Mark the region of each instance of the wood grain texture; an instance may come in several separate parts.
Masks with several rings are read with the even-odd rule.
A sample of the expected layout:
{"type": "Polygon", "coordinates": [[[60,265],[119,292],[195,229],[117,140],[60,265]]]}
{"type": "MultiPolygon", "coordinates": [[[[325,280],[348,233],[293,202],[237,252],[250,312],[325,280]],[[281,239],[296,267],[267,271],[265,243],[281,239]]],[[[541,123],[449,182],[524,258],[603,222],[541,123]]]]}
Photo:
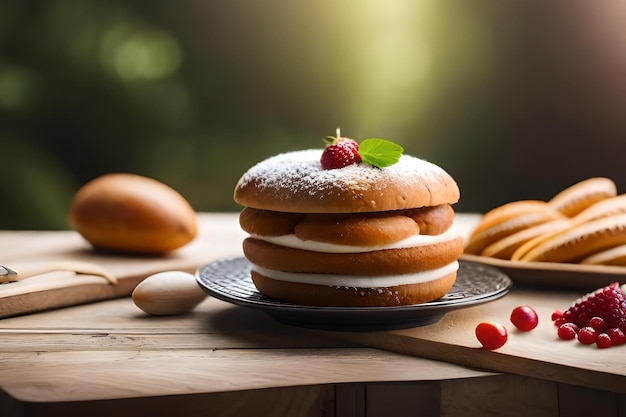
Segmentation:
{"type": "Polygon", "coordinates": [[[262,312],[233,306],[210,297],[189,314],[170,317],[153,317],[142,313],[128,297],[0,320],[0,388],[16,399],[25,403],[116,399],[194,394],[309,385],[395,380],[402,381],[476,377],[491,374],[445,363],[355,346],[319,332],[278,323],[262,312]]]}
{"type": "Polygon", "coordinates": [[[129,295],[138,283],[151,274],[167,270],[178,270],[194,273],[198,267],[216,259],[242,255],[241,244],[244,234],[236,224],[236,214],[211,214],[210,216],[198,214],[199,233],[195,240],[184,247],[167,255],[159,256],[126,256],[95,251],[78,233],[71,231],[39,232],[0,232],[0,252],[2,256],[1,262],[15,271],[28,270],[59,261],[77,261],[93,263],[108,270],[119,282],[114,286],[101,277],[92,275],[79,275],[65,271],[51,272],[0,286],[0,318],[125,296],[129,295]]]}
{"type": "MultiPolygon", "coordinates": [[[[490,415],[486,401],[497,396],[494,409],[510,415],[575,415],[576,407],[560,404],[573,398],[602,399],[604,416],[623,415],[626,395],[624,347],[601,350],[558,340],[548,317],[554,308],[565,308],[581,294],[572,290],[559,291],[518,287],[501,300],[447,314],[440,322],[426,327],[385,332],[349,333],[309,330],[278,323],[260,311],[237,307],[209,297],[190,314],[171,317],[150,317],[139,310],[127,296],[31,314],[31,309],[0,321],[0,415],[8,417],[30,415],[137,415],[139,411],[163,410],[159,415],[176,415],[176,409],[187,415],[206,415],[210,409],[225,415],[249,415],[255,410],[264,415],[311,415],[335,416],[378,415],[393,406],[399,415],[409,415],[421,401],[428,401],[424,414],[453,416],[490,415]],[[490,320],[506,323],[511,309],[519,304],[530,304],[540,313],[540,326],[530,334],[510,330],[510,341],[499,351],[490,352],[480,349],[472,331],[479,321],[490,320]]],[[[189,255],[181,253],[164,259],[105,257],[108,269],[119,276],[138,279],[151,271],[198,266],[215,259],[241,255],[239,231],[236,214],[201,215],[202,230],[189,255]]],[[[0,232],[0,253],[15,262],[49,261],[74,253],[101,257],[86,249],[83,242],[71,232],[0,232]]]]}
{"type": "Polygon", "coordinates": [[[573,292],[538,291],[523,289],[514,289],[511,293],[499,300],[482,305],[449,313],[440,322],[425,327],[382,332],[342,333],[338,336],[343,340],[364,345],[412,355],[455,363],[476,368],[493,370],[622,393],[626,393],[626,357],[624,353],[626,345],[605,349],[582,345],[576,341],[564,341],[557,338],[556,329],[550,319],[553,310],[567,308],[580,294],[573,292]],[[509,332],[508,342],[495,352],[482,349],[474,334],[475,325],[483,321],[491,321],[507,325],[509,332]],[[538,327],[530,332],[517,331],[509,322],[510,311],[518,305],[532,305],[536,310],[540,319],[538,327]]]}

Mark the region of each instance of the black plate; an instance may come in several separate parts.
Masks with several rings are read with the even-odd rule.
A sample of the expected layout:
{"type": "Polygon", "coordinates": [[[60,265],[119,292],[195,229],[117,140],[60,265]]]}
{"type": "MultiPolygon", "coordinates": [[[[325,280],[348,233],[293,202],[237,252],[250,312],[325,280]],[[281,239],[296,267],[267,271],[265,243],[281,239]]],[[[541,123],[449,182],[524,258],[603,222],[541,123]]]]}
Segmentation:
{"type": "Polygon", "coordinates": [[[206,292],[216,298],[237,305],[260,309],[278,321],[292,325],[331,330],[373,331],[423,326],[439,321],[447,312],[495,300],[505,295],[511,289],[512,281],[504,273],[493,267],[461,260],[455,284],[444,297],[427,303],[406,306],[384,307],[322,307],[291,304],[267,297],[260,293],[253,284],[250,275],[250,263],[243,257],[214,261],[198,269],[196,273],[197,281],[206,292]]]}

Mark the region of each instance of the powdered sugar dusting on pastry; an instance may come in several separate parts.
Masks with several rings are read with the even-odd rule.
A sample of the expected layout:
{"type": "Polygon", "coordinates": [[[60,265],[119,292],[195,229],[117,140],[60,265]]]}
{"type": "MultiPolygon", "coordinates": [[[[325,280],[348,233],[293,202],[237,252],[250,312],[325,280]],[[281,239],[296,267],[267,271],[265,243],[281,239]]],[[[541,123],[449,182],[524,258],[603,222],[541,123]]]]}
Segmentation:
{"type": "Polygon", "coordinates": [[[322,199],[324,194],[336,189],[367,190],[378,190],[382,179],[390,175],[395,177],[397,181],[404,181],[408,184],[414,184],[417,178],[429,179],[427,177],[447,176],[446,172],[439,167],[427,161],[407,155],[402,155],[398,163],[386,168],[376,168],[364,163],[355,164],[339,169],[324,170],[321,166],[320,159],[322,151],[318,149],[313,149],[279,154],[262,161],[251,168],[240,178],[239,187],[244,188],[249,185],[253,178],[256,188],[284,189],[296,192],[306,192],[311,195],[317,195],[322,199]]]}

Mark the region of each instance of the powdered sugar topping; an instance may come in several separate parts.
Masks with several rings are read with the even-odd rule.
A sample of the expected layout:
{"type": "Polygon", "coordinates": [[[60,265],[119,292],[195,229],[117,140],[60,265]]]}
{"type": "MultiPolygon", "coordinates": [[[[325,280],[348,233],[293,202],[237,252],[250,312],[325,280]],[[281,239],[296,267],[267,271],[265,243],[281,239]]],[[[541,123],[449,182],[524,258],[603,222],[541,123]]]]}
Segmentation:
{"type": "Polygon", "coordinates": [[[407,185],[413,184],[421,179],[425,182],[436,180],[436,178],[448,175],[445,171],[436,165],[424,160],[403,154],[398,163],[382,169],[374,167],[364,163],[353,164],[343,168],[326,170],[322,169],[320,162],[322,150],[318,149],[310,149],[279,154],[262,161],[251,168],[240,178],[239,187],[244,189],[253,179],[257,188],[261,189],[265,188],[286,190],[295,193],[303,192],[322,197],[326,193],[339,189],[356,191],[363,190],[382,190],[381,184],[385,178],[394,177],[394,181],[405,181],[407,185]]]}

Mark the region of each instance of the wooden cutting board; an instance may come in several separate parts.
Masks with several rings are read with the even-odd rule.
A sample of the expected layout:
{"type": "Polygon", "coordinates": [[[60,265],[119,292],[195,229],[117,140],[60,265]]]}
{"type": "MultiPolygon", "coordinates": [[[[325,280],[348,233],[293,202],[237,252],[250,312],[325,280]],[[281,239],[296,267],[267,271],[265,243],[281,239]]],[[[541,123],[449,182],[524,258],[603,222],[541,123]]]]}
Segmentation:
{"type": "Polygon", "coordinates": [[[448,313],[441,321],[425,327],[379,332],[332,333],[344,341],[401,353],[454,363],[474,368],[498,371],[622,393],[626,393],[626,345],[600,349],[593,345],[587,346],[575,341],[565,341],[558,339],[555,327],[551,321],[551,313],[556,309],[565,309],[581,295],[574,291],[550,291],[542,289],[515,288],[502,299],[481,305],[448,313]],[[475,326],[482,321],[491,321],[503,324],[508,328],[508,342],[500,349],[492,351],[482,349],[474,334],[475,326]],[[516,330],[509,320],[510,313],[517,305],[529,305],[537,310],[540,320],[538,327],[528,333],[516,330]]]}
{"type": "MultiPolygon", "coordinates": [[[[622,274],[613,274],[609,277],[589,274],[585,277],[593,280],[593,284],[567,282],[567,275],[563,275],[560,286],[546,286],[529,276],[519,279],[524,272],[520,270],[513,279],[514,285],[512,291],[501,299],[477,306],[448,313],[437,323],[424,327],[378,332],[335,332],[335,336],[349,342],[396,352],[459,364],[465,366],[509,373],[622,393],[626,393],[626,345],[599,350],[595,345],[585,346],[576,341],[564,341],[559,339],[551,319],[552,312],[556,309],[565,310],[585,293],[614,281],[626,284],[626,277],[622,274]],[[482,349],[474,333],[476,325],[483,321],[491,321],[506,325],[509,336],[507,343],[495,352],[482,349]],[[531,305],[537,312],[540,319],[538,327],[530,332],[520,332],[510,323],[509,316],[514,307],[521,305],[531,305]]],[[[480,217],[474,214],[457,214],[459,230],[466,238],[480,217]]]]}
{"type": "Polygon", "coordinates": [[[243,238],[243,233],[236,224],[236,217],[231,214],[198,214],[199,233],[196,239],[184,247],[166,256],[152,257],[113,255],[94,251],[86,241],[74,231],[0,231],[0,264],[22,273],[61,261],[76,261],[92,263],[107,270],[118,281],[114,285],[101,276],[79,274],[69,271],[57,271],[38,275],[15,282],[0,284],[0,318],[130,295],[138,283],[151,274],[168,270],[180,270],[192,273],[200,266],[217,259],[241,255],[240,244],[243,238]]]}

